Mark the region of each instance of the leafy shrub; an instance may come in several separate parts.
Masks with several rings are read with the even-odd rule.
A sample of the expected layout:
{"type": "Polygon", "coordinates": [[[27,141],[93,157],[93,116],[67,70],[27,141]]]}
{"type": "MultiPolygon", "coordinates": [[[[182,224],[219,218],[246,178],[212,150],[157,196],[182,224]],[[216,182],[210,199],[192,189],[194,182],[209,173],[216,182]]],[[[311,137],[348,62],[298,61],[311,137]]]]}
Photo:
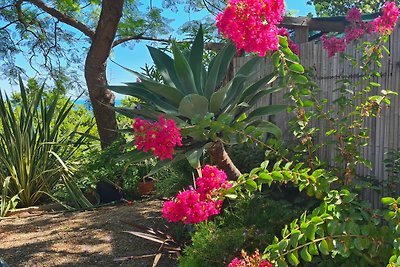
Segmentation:
{"type": "Polygon", "coordinates": [[[75,127],[66,131],[61,131],[61,126],[72,109],[74,104],[69,100],[60,104],[59,97],[56,93],[51,100],[43,97],[44,85],[28,95],[21,79],[20,84],[20,92],[21,100],[15,105],[6,97],[0,96],[0,113],[2,129],[0,131],[0,184],[4,183],[7,177],[11,177],[8,189],[9,196],[18,196],[20,206],[30,206],[36,203],[46,195],[50,195],[57,184],[64,183],[68,189],[68,193],[73,197],[76,204],[80,206],[91,206],[77,188],[72,177],[73,168],[70,161],[74,154],[86,140],[85,136],[78,133],[79,121],[75,122],[75,127]]]}
{"type": "Polygon", "coordinates": [[[255,251],[255,249],[264,247],[273,240],[274,236],[279,233],[283,225],[287,224],[304,211],[304,206],[298,205],[285,200],[279,199],[275,200],[270,198],[269,194],[258,194],[250,198],[243,198],[229,204],[225,209],[222,215],[215,218],[214,222],[202,223],[195,226],[196,231],[192,237],[192,245],[185,247],[184,254],[179,261],[181,266],[191,266],[195,267],[208,266],[226,266],[234,258],[240,255],[240,251],[244,249],[247,251],[255,251]]]}
{"type": "Polygon", "coordinates": [[[227,151],[232,160],[237,168],[242,172],[250,172],[254,168],[258,167],[265,159],[265,147],[261,147],[260,145],[246,143],[242,144],[232,145],[227,151]]]}
{"type": "Polygon", "coordinates": [[[172,164],[169,168],[165,169],[162,173],[158,174],[157,179],[155,185],[155,190],[157,195],[165,197],[170,197],[175,196],[178,192],[191,185],[193,185],[193,181],[192,179],[194,170],[187,161],[183,160],[172,164]]]}

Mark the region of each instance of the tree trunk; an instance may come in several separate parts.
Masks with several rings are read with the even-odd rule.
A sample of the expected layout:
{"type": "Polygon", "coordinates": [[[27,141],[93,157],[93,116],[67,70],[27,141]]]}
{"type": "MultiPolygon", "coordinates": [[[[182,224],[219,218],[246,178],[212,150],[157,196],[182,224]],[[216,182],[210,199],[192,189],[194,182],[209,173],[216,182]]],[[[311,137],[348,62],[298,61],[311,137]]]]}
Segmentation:
{"type": "Polygon", "coordinates": [[[222,142],[218,141],[219,142],[215,142],[209,149],[208,152],[209,152],[214,163],[220,169],[224,171],[227,175],[229,180],[237,180],[241,173],[234,164],[229,156],[225,150],[223,145],[222,142]]]}
{"type": "Polygon", "coordinates": [[[107,84],[106,72],[107,60],[110,54],[113,43],[122,14],[124,0],[102,0],[102,8],[96,31],[91,44],[85,63],[85,77],[94,114],[101,142],[102,149],[111,144],[118,136],[115,112],[108,106],[114,106],[115,102],[115,97],[113,93],[106,88],[107,84]]]}

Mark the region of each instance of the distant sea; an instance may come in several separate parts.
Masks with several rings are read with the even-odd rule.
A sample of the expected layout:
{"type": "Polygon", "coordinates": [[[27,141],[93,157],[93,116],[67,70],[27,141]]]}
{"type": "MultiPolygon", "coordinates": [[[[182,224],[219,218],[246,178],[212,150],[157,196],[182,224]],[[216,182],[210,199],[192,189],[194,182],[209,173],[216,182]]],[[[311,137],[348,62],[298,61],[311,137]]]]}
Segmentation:
{"type": "MultiPolygon", "coordinates": [[[[77,105],[84,105],[86,108],[91,109],[90,99],[89,101],[89,99],[85,99],[81,98],[79,99],[74,103],[77,105]]],[[[122,105],[121,104],[121,99],[116,99],[115,101],[115,105],[118,106],[122,105]]]]}

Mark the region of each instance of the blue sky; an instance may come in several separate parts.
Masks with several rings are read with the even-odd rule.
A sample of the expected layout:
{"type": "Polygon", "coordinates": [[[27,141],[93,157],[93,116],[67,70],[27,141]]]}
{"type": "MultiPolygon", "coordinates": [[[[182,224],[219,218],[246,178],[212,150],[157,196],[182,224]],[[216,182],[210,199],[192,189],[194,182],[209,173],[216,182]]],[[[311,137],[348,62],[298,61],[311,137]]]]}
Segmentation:
{"type": "MultiPolygon", "coordinates": [[[[148,42],[140,42],[135,45],[133,50],[126,48],[119,48],[115,50],[112,56],[112,59],[122,65],[131,69],[139,71],[146,63],[151,65],[152,61],[147,49],[148,42]]],[[[110,84],[117,84],[130,81],[136,78],[129,73],[123,70],[110,61],[108,68],[108,79],[110,84]]],[[[306,5],[307,0],[285,0],[286,10],[290,10],[295,12],[296,16],[306,16],[309,12],[314,13],[314,7],[312,6],[306,5]]],[[[165,12],[165,16],[176,19],[171,25],[174,30],[191,18],[192,19],[201,18],[202,14],[189,14],[182,12],[175,13],[171,12],[165,12]]]]}
{"type": "MultiPolygon", "coordinates": [[[[139,71],[146,63],[151,65],[152,61],[150,57],[146,46],[149,42],[137,42],[132,50],[126,47],[119,47],[114,50],[111,56],[112,59],[122,65],[131,69],[139,71]]],[[[125,82],[131,81],[135,79],[132,75],[109,61],[107,73],[109,84],[119,84],[125,82]]],[[[171,11],[164,11],[163,15],[174,20],[171,24],[172,29],[176,29],[185,22],[191,19],[200,19],[206,12],[195,13],[189,14],[182,11],[175,13],[171,11]]],[[[306,5],[307,0],[285,0],[286,10],[296,11],[296,16],[305,16],[310,12],[314,13],[314,7],[306,5]]],[[[5,81],[0,81],[0,90],[8,92],[19,87],[15,86],[11,86],[5,81]]],[[[27,64],[22,62],[23,58],[19,57],[17,64],[21,66],[27,66],[27,64]]],[[[117,95],[117,99],[123,96],[117,95]]],[[[82,74],[82,81],[83,79],[83,72],[82,74]]],[[[29,69],[28,74],[29,76],[29,69]]]]}

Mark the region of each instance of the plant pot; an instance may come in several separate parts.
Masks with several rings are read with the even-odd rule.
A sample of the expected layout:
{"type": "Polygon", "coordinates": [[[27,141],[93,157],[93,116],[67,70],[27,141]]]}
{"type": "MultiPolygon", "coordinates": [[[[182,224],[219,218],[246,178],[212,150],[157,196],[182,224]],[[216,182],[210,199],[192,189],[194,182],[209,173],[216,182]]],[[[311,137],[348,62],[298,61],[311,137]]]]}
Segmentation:
{"type": "Polygon", "coordinates": [[[150,195],[154,190],[154,181],[152,180],[148,181],[142,181],[138,183],[138,189],[139,193],[141,196],[150,195]]]}

